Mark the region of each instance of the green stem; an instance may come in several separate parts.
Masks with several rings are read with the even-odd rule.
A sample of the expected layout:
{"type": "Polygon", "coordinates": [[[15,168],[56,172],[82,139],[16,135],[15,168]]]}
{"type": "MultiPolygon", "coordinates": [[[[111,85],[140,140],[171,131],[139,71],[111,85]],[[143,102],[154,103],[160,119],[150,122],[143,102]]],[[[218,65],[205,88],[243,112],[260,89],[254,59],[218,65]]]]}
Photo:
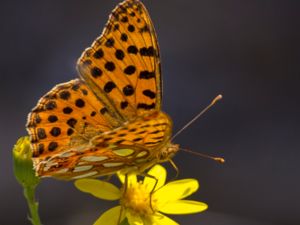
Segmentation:
{"type": "Polygon", "coordinates": [[[32,225],[41,225],[40,216],[39,218],[38,209],[38,202],[35,201],[35,188],[37,187],[28,186],[24,186],[24,195],[27,201],[28,206],[30,210],[30,215],[29,220],[31,221],[32,225]]]}

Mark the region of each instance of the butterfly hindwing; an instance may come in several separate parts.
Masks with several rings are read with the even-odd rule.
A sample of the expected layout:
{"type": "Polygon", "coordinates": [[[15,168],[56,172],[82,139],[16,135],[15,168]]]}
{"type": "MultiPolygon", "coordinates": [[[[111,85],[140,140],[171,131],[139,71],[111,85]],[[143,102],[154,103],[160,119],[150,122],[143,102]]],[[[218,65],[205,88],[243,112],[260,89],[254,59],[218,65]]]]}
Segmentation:
{"type": "Polygon", "coordinates": [[[168,140],[171,129],[171,124],[168,117],[163,112],[156,115],[143,118],[112,131],[108,131],[92,138],[89,144],[82,145],[71,148],[61,153],[57,152],[53,154],[39,163],[37,169],[39,175],[56,177],[62,179],[76,179],[84,177],[97,176],[112,174],[120,170],[138,170],[140,167],[142,171],[150,166],[154,163],[153,159],[157,156],[155,149],[159,146],[164,144],[168,140]]]}

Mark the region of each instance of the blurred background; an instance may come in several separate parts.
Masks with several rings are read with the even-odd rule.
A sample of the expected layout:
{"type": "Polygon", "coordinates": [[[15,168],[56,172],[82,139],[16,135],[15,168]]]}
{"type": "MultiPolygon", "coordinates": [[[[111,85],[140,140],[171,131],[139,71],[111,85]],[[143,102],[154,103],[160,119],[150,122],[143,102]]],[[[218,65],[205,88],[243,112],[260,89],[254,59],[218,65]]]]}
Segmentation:
{"type": "MultiPolygon", "coordinates": [[[[175,140],[182,146],[197,151],[226,158],[226,163],[223,165],[182,152],[178,153],[174,159],[180,170],[179,178],[195,177],[200,181],[200,189],[192,198],[205,202],[210,206],[207,212],[195,215],[172,217],[182,224],[227,225],[300,225],[300,181],[299,177],[300,137],[299,99],[300,77],[300,2],[292,0],[254,0],[250,1],[226,0],[173,0],[155,1],[145,0],[144,3],[148,9],[155,25],[161,49],[164,88],[163,109],[173,118],[175,131],[180,128],[202,109],[218,94],[222,94],[225,98],[175,140]]],[[[64,82],[77,77],[75,67],[76,61],[83,51],[101,32],[110,12],[119,1],[102,0],[16,1],[5,0],[0,2],[1,46],[0,65],[1,70],[0,91],[1,104],[0,117],[0,160],[1,185],[0,224],[30,224],[26,219],[28,210],[20,187],[13,177],[11,150],[18,137],[26,135],[25,126],[27,115],[40,97],[58,83],[64,82]]],[[[44,225],[65,224],[92,224],[100,214],[115,204],[99,200],[76,190],[72,184],[45,178],[38,189],[37,197],[40,201],[40,211],[42,220],[44,225]]],[[[170,176],[175,175],[171,168],[170,176]]]]}

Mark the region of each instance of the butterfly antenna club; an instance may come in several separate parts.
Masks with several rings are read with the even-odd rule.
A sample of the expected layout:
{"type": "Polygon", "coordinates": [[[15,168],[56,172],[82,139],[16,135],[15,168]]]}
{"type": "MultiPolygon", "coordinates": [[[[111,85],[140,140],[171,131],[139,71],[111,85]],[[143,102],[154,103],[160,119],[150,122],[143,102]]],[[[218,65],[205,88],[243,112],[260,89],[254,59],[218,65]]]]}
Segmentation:
{"type": "Polygon", "coordinates": [[[180,150],[187,152],[191,154],[192,154],[206,158],[211,159],[222,164],[225,163],[225,159],[221,157],[215,157],[205,154],[197,152],[195,152],[191,150],[183,148],[180,148],[180,150]]]}

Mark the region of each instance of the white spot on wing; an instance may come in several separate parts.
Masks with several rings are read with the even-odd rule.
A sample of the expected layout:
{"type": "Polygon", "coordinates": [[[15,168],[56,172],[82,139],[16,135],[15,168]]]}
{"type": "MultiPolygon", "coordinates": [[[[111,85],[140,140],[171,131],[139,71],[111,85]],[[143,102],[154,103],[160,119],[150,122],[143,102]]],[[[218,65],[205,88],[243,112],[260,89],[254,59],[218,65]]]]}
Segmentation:
{"type": "Polygon", "coordinates": [[[117,155],[122,156],[126,156],[130,155],[135,151],[131,149],[116,149],[118,150],[113,150],[113,152],[117,155]]]}
{"type": "Polygon", "coordinates": [[[68,171],[69,169],[68,168],[64,168],[55,172],[58,174],[69,172],[68,171]]]}
{"type": "Polygon", "coordinates": [[[125,163],[119,162],[115,162],[117,163],[104,163],[103,166],[106,167],[115,167],[123,165],[125,163]]]}
{"type": "Polygon", "coordinates": [[[65,152],[59,155],[60,158],[66,158],[71,156],[75,154],[72,152],[65,152]]]}
{"type": "Polygon", "coordinates": [[[53,166],[59,165],[57,164],[59,163],[50,161],[46,163],[45,162],[45,167],[42,169],[46,172],[53,166]]]}
{"type": "Polygon", "coordinates": [[[136,159],[135,162],[139,163],[143,163],[147,161],[147,159],[145,158],[138,158],[140,159],[136,159]]]}
{"type": "Polygon", "coordinates": [[[91,162],[95,162],[102,161],[108,159],[108,157],[104,156],[85,156],[80,159],[86,161],[91,162]]]}
{"type": "Polygon", "coordinates": [[[139,153],[138,153],[136,157],[139,158],[144,156],[148,154],[148,152],[147,151],[143,151],[139,153]]]}
{"type": "Polygon", "coordinates": [[[89,170],[94,167],[92,166],[94,165],[87,165],[85,166],[78,166],[74,168],[73,172],[80,172],[89,170]]]}

